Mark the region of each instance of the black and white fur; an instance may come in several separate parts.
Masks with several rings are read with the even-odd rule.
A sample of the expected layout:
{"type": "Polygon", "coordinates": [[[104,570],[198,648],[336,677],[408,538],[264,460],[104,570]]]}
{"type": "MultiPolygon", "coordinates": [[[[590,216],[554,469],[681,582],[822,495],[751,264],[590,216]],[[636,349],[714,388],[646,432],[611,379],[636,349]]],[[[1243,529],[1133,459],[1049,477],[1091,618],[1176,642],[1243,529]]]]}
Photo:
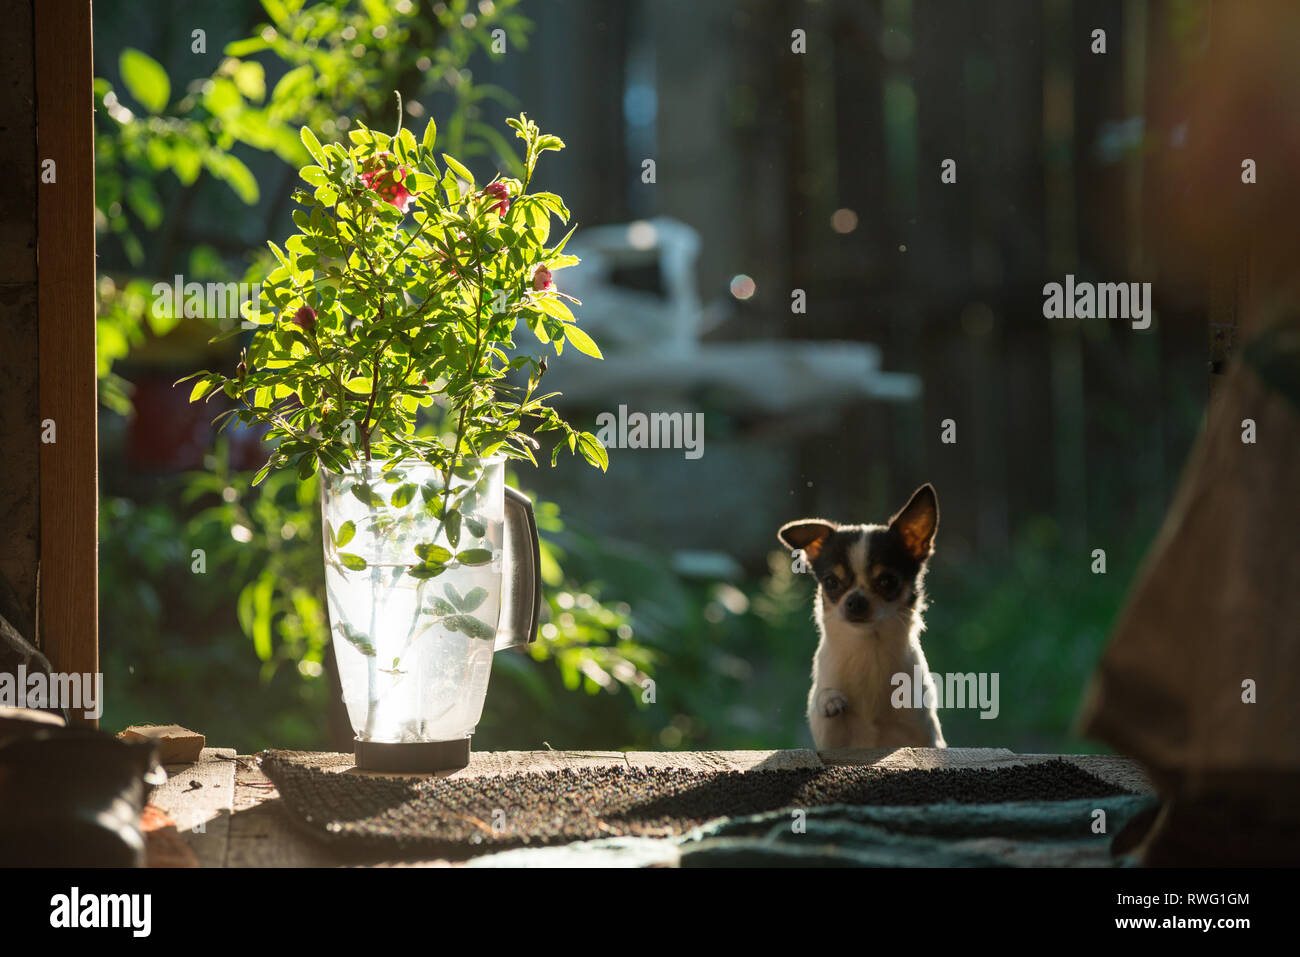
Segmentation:
{"type": "Polygon", "coordinates": [[[923,701],[936,701],[929,669],[919,641],[925,604],[923,581],[938,525],[937,496],[928,483],[917,490],[905,506],[885,525],[841,525],[822,519],[806,519],[788,523],[779,530],[779,538],[790,550],[800,550],[819,583],[814,615],[821,638],[814,659],[807,715],[817,749],[896,747],[946,747],[934,706],[914,707],[909,693],[906,707],[894,708],[892,676],[906,673],[909,685],[918,671],[924,676],[923,701]]]}

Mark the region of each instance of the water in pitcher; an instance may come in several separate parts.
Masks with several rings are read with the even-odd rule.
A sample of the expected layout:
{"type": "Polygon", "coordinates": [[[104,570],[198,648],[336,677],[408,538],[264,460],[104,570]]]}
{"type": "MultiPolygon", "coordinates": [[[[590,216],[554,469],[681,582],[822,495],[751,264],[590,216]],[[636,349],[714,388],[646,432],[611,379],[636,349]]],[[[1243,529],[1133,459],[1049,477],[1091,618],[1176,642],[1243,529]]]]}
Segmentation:
{"type": "Polygon", "coordinates": [[[396,481],[373,464],[367,473],[326,475],[322,509],[326,524],[326,583],[333,642],[346,706],[357,737],[372,741],[403,742],[451,740],[469,735],[480,720],[489,678],[501,603],[503,518],[501,466],[492,462],[466,480],[454,479],[446,509],[430,509],[430,500],[445,490],[445,477],[428,466],[396,467],[396,481]]]}

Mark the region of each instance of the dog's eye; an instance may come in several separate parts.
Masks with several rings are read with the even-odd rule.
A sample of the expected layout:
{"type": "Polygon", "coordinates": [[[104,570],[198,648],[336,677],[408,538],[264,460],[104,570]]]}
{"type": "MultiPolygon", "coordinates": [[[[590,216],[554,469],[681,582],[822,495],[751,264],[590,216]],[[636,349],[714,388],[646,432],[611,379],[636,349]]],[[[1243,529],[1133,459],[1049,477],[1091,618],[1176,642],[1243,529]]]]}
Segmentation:
{"type": "Polygon", "coordinates": [[[821,579],[822,585],[828,589],[837,589],[840,587],[840,583],[837,577],[832,574],[827,574],[821,579]]]}
{"type": "Polygon", "coordinates": [[[896,594],[899,589],[900,583],[898,577],[891,573],[885,572],[876,577],[875,584],[876,589],[881,595],[890,596],[896,594]]]}

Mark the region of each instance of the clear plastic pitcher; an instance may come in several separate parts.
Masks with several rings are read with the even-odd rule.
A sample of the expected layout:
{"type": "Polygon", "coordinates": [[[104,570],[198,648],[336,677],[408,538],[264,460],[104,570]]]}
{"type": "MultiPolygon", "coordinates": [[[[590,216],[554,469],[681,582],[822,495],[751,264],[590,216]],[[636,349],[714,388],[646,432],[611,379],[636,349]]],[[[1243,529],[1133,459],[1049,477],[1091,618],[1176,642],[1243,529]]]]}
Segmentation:
{"type": "Polygon", "coordinates": [[[353,472],[322,472],[322,509],[326,583],[332,638],[345,703],[356,737],[358,766],[381,770],[426,770],[464,765],[468,760],[469,740],[482,714],[494,651],[534,640],[540,608],[537,531],[528,498],[505,487],[503,458],[466,462],[449,474],[421,461],[401,461],[385,471],[384,462],[357,463],[353,472]]]}

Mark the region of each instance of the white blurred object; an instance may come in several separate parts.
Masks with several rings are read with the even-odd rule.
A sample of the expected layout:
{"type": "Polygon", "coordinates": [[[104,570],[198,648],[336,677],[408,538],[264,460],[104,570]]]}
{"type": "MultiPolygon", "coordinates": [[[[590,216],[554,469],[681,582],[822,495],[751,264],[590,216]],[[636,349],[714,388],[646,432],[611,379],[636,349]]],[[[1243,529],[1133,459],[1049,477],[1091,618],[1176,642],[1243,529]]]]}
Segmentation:
{"type": "Polygon", "coordinates": [[[688,352],[699,343],[701,307],[695,283],[695,262],[699,248],[699,236],[693,228],[667,217],[622,224],[581,229],[565,250],[583,259],[581,265],[560,273],[564,291],[583,301],[580,321],[607,353],[624,346],[651,345],[666,352],[688,352]],[[616,269],[657,268],[663,295],[613,284],[616,269]]]}
{"type": "Polygon", "coordinates": [[[566,249],[582,259],[582,264],[557,275],[560,287],[583,302],[578,319],[602,347],[604,361],[576,354],[554,364],[546,385],[562,390],[565,403],[627,402],[639,395],[682,393],[705,388],[731,397],[740,407],[775,414],[863,398],[903,401],[916,398],[922,392],[919,378],[912,374],[884,372],[880,367],[880,351],[875,345],[849,341],[758,340],[735,342],[700,342],[702,335],[728,317],[729,303],[703,307],[696,289],[695,263],[700,243],[696,230],[668,217],[580,230],[566,249]],[[657,277],[662,294],[615,284],[615,271],[639,269],[657,277]]]}

